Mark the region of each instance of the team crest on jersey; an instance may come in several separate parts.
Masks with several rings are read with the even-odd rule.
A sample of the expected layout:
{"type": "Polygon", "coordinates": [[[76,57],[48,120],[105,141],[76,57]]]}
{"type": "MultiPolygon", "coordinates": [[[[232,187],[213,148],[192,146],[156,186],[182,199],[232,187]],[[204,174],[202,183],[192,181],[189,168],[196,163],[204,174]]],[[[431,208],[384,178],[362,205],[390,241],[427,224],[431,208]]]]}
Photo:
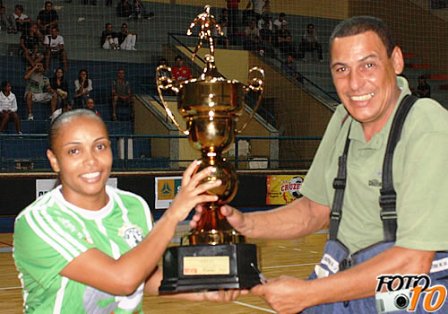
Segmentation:
{"type": "Polygon", "coordinates": [[[119,236],[120,236],[127,242],[130,247],[134,247],[143,240],[143,234],[142,229],[138,226],[130,224],[127,224],[120,228],[119,232],[119,236]]]}

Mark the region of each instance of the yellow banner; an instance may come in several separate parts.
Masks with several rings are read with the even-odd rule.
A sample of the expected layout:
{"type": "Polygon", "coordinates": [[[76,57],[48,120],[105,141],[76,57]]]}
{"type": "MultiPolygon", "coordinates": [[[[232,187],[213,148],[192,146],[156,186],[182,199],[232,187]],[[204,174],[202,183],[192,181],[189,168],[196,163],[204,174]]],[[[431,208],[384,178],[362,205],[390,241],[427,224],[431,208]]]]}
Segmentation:
{"type": "Polygon", "coordinates": [[[266,205],[280,205],[289,203],[301,196],[300,191],[299,191],[306,175],[274,175],[270,176],[267,176],[267,186],[266,205]]]}

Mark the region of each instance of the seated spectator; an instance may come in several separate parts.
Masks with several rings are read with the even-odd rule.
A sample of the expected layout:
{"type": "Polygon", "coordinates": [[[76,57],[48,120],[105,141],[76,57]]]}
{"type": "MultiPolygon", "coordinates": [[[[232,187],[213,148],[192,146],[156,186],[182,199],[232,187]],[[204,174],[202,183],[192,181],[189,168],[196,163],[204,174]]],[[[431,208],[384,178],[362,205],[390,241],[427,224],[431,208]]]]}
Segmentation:
{"type": "Polygon", "coordinates": [[[22,33],[28,30],[30,26],[31,22],[31,20],[28,15],[25,14],[24,11],[23,5],[19,4],[17,4],[16,6],[15,4],[14,12],[10,15],[7,18],[8,25],[7,28],[8,33],[13,33],[22,32],[22,33]]]}
{"type": "Polygon", "coordinates": [[[260,51],[262,48],[261,40],[259,30],[255,19],[250,20],[248,27],[247,25],[244,30],[245,40],[243,41],[243,45],[244,49],[254,51],[260,51]]]}
{"type": "Polygon", "coordinates": [[[49,34],[52,26],[58,26],[59,17],[57,13],[53,8],[53,3],[50,1],[46,1],[44,5],[44,9],[39,12],[37,19],[37,23],[39,27],[40,32],[44,35],[49,34]]]}
{"type": "Polygon", "coordinates": [[[288,29],[286,24],[282,24],[280,28],[276,31],[275,35],[275,39],[276,45],[282,53],[286,56],[289,54],[296,56],[297,52],[294,44],[293,37],[291,33],[288,29]]]}
{"type": "Polygon", "coordinates": [[[64,45],[64,38],[59,34],[59,30],[57,26],[52,26],[51,30],[49,35],[45,35],[44,44],[46,48],[45,61],[46,59],[46,69],[49,70],[50,68],[52,58],[57,57],[63,65],[66,72],[68,68],[67,59],[67,54],[64,45]]]}
{"type": "Polygon", "coordinates": [[[25,99],[27,107],[28,115],[28,120],[34,120],[34,118],[32,110],[33,102],[50,102],[51,112],[52,114],[56,109],[57,97],[55,92],[52,90],[49,79],[44,75],[44,68],[42,63],[39,62],[29,68],[23,77],[27,81],[25,95],[25,99]]]}
{"type": "Polygon", "coordinates": [[[81,69],[78,75],[78,79],[74,81],[75,87],[74,105],[78,108],[84,108],[86,103],[86,99],[90,98],[90,93],[93,89],[93,87],[91,79],[89,79],[88,71],[85,69],[81,69]]]}
{"type": "Polygon", "coordinates": [[[426,80],[426,79],[425,75],[420,75],[418,78],[418,84],[416,89],[415,90],[414,95],[421,98],[430,98],[431,96],[431,87],[426,80]]]}
{"type": "Polygon", "coordinates": [[[273,45],[274,28],[271,16],[267,14],[263,14],[262,17],[258,22],[257,26],[260,32],[260,36],[263,41],[268,42],[273,45]]]}
{"type": "Polygon", "coordinates": [[[258,22],[261,18],[264,11],[265,4],[265,0],[249,0],[246,7],[246,10],[250,10],[251,12],[250,16],[254,18],[258,22]]]}
{"type": "Polygon", "coordinates": [[[101,37],[100,42],[102,48],[108,50],[116,50],[120,49],[120,47],[118,39],[118,35],[117,33],[113,31],[113,28],[111,23],[105,23],[105,28],[102,33],[101,37]]]}
{"type": "Polygon", "coordinates": [[[121,30],[118,34],[118,42],[122,50],[129,50],[136,51],[135,45],[136,43],[137,35],[134,33],[129,32],[127,23],[122,23],[121,28],[121,30]]]}
{"type": "Polygon", "coordinates": [[[175,58],[175,64],[172,68],[172,77],[176,84],[181,84],[183,81],[188,80],[192,78],[191,70],[188,66],[184,64],[184,60],[181,55],[177,55],[175,58]]]}
{"type": "Polygon", "coordinates": [[[53,123],[55,119],[63,113],[69,111],[70,111],[73,109],[73,105],[69,102],[68,101],[64,103],[62,107],[54,111],[51,117],[51,123],[53,123]]]}
{"type": "Polygon", "coordinates": [[[112,120],[115,121],[118,119],[117,113],[117,109],[118,105],[124,105],[130,108],[130,115],[131,121],[133,118],[134,106],[134,99],[131,88],[129,83],[125,77],[125,69],[118,69],[116,79],[112,83],[112,120]]]}
{"type": "Polygon", "coordinates": [[[292,54],[288,54],[286,59],[282,64],[281,68],[282,70],[285,74],[294,78],[299,82],[303,82],[303,78],[301,74],[298,72],[297,67],[294,56],[292,54]]]}
{"type": "Polygon", "coordinates": [[[274,20],[273,25],[274,23],[275,30],[280,30],[282,25],[287,25],[288,23],[286,19],[286,14],[282,12],[282,13],[279,14],[278,18],[274,20]]]}
{"type": "Polygon", "coordinates": [[[20,125],[20,119],[17,113],[17,100],[15,94],[12,93],[12,89],[11,85],[9,81],[3,81],[1,85],[0,98],[0,113],[1,119],[0,128],[0,132],[4,132],[7,128],[7,124],[11,119],[14,123],[17,134],[21,134],[20,125]]]}
{"type": "Polygon", "coordinates": [[[68,94],[69,96],[68,89],[68,84],[64,77],[65,72],[63,68],[59,67],[54,72],[54,76],[50,80],[50,85],[53,91],[56,93],[57,97],[57,108],[61,108],[68,100],[68,94]]]}
{"type": "Polygon", "coordinates": [[[215,27],[213,36],[217,37],[217,43],[221,45],[225,48],[227,48],[229,43],[228,36],[228,27],[229,23],[228,10],[225,8],[223,8],[219,17],[218,18],[218,24],[221,26],[222,36],[218,34],[217,30],[215,27]]]}
{"type": "Polygon", "coordinates": [[[94,100],[92,99],[94,98],[88,98],[86,102],[86,109],[93,111],[97,116],[100,116],[100,114],[98,110],[96,109],[94,100]]]}
{"type": "Polygon", "coordinates": [[[7,20],[6,7],[0,3],[0,30],[7,30],[7,26],[8,24],[7,20]]]}
{"type": "Polygon", "coordinates": [[[23,32],[20,38],[19,54],[22,55],[27,65],[34,66],[38,63],[42,62],[44,57],[42,53],[40,53],[39,48],[40,37],[41,35],[39,32],[38,27],[36,23],[32,23],[27,31],[23,32]]]}
{"type": "Polygon", "coordinates": [[[147,12],[141,0],[133,0],[132,8],[132,12],[129,18],[138,19],[144,18],[145,19],[151,18],[155,15],[154,14],[153,12],[147,12]]]}
{"type": "Polygon", "coordinates": [[[312,52],[316,51],[318,54],[318,58],[321,63],[323,61],[323,57],[322,46],[319,42],[318,40],[316,28],[315,28],[314,24],[311,23],[307,25],[307,28],[302,37],[301,44],[300,42],[299,49],[299,59],[300,57],[303,61],[307,61],[305,59],[305,52],[312,52]]]}
{"type": "Polygon", "coordinates": [[[117,16],[120,17],[125,17],[127,18],[131,16],[132,12],[132,4],[128,2],[130,1],[128,0],[120,0],[116,8],[117,16]]]}

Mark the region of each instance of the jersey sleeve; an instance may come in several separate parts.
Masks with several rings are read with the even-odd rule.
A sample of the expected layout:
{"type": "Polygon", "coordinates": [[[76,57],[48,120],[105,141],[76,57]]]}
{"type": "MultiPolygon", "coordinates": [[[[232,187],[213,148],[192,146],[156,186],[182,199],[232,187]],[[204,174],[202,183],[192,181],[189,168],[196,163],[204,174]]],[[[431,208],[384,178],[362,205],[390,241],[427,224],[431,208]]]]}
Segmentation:
{"type": "Polygon", "coordinates": [[[14,234],[14,256],[19,272],[28,274],[43,287],[48,288],[55,277],[59,275],[60,271],[70,263],[75,258],[94,246],[88,242],[88,237],[79,227],[77,222],[61,216],[53,216],[45,210],[33,210],[27,212],[16,219],[14,234]]]}

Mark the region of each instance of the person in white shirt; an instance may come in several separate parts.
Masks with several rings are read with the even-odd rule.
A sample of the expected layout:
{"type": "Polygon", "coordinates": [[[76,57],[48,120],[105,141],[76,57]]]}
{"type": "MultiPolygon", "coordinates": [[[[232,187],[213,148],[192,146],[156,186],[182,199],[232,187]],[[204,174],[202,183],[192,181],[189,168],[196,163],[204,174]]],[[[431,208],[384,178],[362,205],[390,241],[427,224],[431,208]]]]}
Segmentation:
{"type": "Polygon", "coordinates": [[[6,130],[8,122],[13,119],[17,134],[21,134],[20,125],[20,120],[17,113],[17,108],[18,110],[16,96],[11,92],[12,88],[9,81],[3,81],[1,85],[0,98],[0,113],[1,117],[0,128],[0,132],[4,132],[6,130]]]}
{"type": "Polygon", "coordinates": [[[53,57],[58,57],[61,63],[62,62],[64,67],[64,71],[67,71],[68,67],[67,59],[67,55],[66,51],[64,47],[64,38],[59,34],[59,30],[57,26],[52,26],[50,32],[50,34],[45,36],[44,43],[46,50],[45,55],[46,67],[47,71],[50,67],[51,61],[53,57]]]}
{"type": "Polygon", "coordinates": [[[8,25],[7,30],[8,33],[14,33],[26,31],[29,27],[31,22],[31,20],[28,15],[25,14],[23,5],[19,4],[17,4],[16,6],[15,4],[14,12],[13,12],[7,17],[7,21],[8,25]]]}

